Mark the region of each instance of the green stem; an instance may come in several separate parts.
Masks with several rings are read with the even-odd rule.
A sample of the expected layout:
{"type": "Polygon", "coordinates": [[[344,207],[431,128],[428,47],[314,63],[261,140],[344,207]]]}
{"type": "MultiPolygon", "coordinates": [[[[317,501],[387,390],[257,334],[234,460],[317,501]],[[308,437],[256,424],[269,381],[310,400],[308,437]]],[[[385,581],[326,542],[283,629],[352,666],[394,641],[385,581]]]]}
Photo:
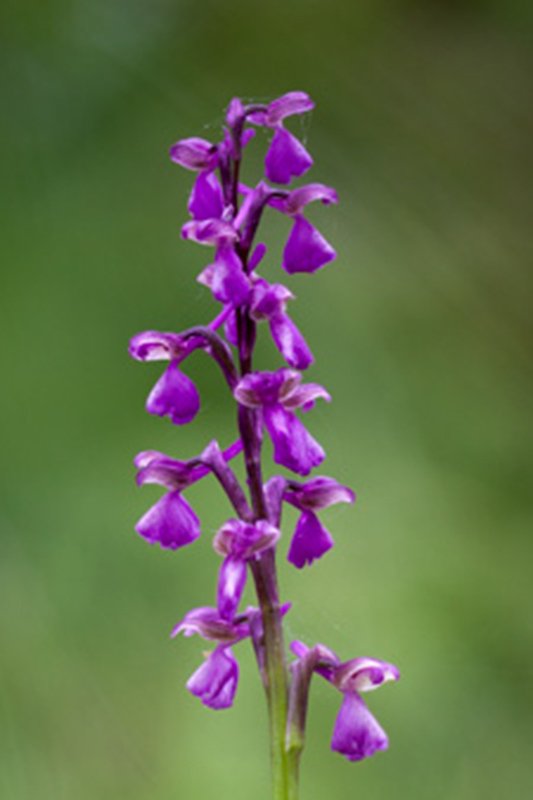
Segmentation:
{"type": "Polygon", "coordinates": [[[264,641],[265,662],[264,666],[267,702],[268,706],[273,790],[273,800],[295,800],[297,794],[289,791],[289,777],[287,753],[285,744],[287,720],[287,672],[284,648],[282,622],[278,597],[274,555],[270,550],[258,561],[253,564],[252,568],[258,599],[262,614],[264,641]]]}

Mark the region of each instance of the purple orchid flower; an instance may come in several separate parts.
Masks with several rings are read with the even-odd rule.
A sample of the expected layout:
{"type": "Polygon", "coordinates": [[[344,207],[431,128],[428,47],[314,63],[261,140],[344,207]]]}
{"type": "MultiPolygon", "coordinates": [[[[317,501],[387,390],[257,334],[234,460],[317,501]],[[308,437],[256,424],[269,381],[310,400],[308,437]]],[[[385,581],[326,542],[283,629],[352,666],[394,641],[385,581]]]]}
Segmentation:
{"type": "Polygon", "coordinates": [[[215,261],[203,270],[197,280],[210,288],[216,300],[234,307],[238,307],[248,299],[251,287],[250,281],[243,268],[242,262],[235,249],[235,244],[238,239],[238,234],[233,225],[222,219],[209,219],[190,221],[182,227],[182,237],[204,245],[216,247],[215,261]]]}
{"type": "Polygon", "coordinates": [[[255,321],[268,320],[272,337],[278,349],[289,365],[297,370],[306,370],[313,362],[313,356],[304,338],[296,326],[285,312],[287,301],[295,296],[284,286],[280,284],[269,285],[264,279],[258,279],[253,286],[250,303],[250,315],[255,321]]]}
{"type": "Polygon", "coordinates": [[[281,184],[288,184],[293,177],[299,177],[312,166],[313,161],[310,155],[300,141],[289,132],[283,125],[283,121],[286,117],[307,112],[314,108],[314,104],[307,94],[303,92],[295,91],[282,96],[269,104],[264,111],[255,112],[249,116],[250,122],[274,129],[275,133],[266,156],[265,162],[266,174],[270,181],[281,184]]]}
{"type": "Polygon", "coordinates": [[[199,411],[200,401],[198,392],[193,382],[179,369],[178,364],[194,349],[195,343],[185,343],[177,334],[152,331],[145,331],[134,336],[130,342],[129,352],[133,358],[140,361],[169,360],[170,364],[152,390],[146,402],[146,409],[149,413],[161,416],[168,415],[174,424],[182,425],[191,422],[199,411]]]}
{"type": "Polygon", "coordinates": [[[329,532],[322,524],[315,512],[340,502],[351,503],[355,502],[355,495],[352,490],[329,477],[321,476],[312,479],[302,485],[290,484],[283,494],[283,499],[301,511],[289,549],[287,557],[288,561],[298,568],[311,563],[326,553],[335,544],[329,532]]]}
{"type": "Polygon", "coordinates": [[[260,520],[255,523],[248,523],[235,519],[230,519],[216,534],[213,545],[216,552],[225,558],[219,573],[217,605],[222,618],[231,620],[235,615],[245,587],[247,575],[247,563],[275,545],[281,534],[279,530],[264,520],[260,520]]]}
{"type": "Polygon", "coordinates": [[[261,408],[263,412],[264,422],[274,446],[274,461],[296,473],[304,476],[323,461],[325,454],[322,448],[308,432],[302,423],[294,414],[295,409],[301,407],[306,410],[312,407],[316,398],[321,397],[330,402],[330,396],[324,388],[316,384],[301,384],[301,376],[298,372],[288,369],[281,369],[276,372],[258,372],[250,373],[240,380],[234,391],[234,395],[238,402],[250,408],[261,408]]]}
{"type": "MultiPolygon", "coordinates": [[[[136,456],[134,463],[138,471],[136,480],[138,485],[149,483],[155,483],[163,486],[169,490],[138,522],[135,529],[145,540],[152,544],[158,542],[162,548],[174,550],[191,543],[200,536],[200,521],[192,508],[182,496],[182,491],[210,473],[211,468],[202,463],[201,457],[187,461],[175,460],[157,451],[144,451],[136,456]]],[[[242,450],[242,443],[238,440],[221,454],[225,462],[229,461],[242,450]]]]}
{"type": "Polygon", "coordinates": [[[398,680],[400,676],[398,669],[392,664],[372,658],[362,657],[342,663],[336,654],[324,646],[319,644],[311,649],[301,642],[293,641],[290,648],[297,657],[307,663],[310,668],[320,674],[336,687],[344,695],[342,704],[335,723],[331,746],[333,750],[342,754],[350,761],[358,761],[373,755],[376,751],[388,749],[388,736],[370,712],[360,696],[361,692],[370,691],[391,680],[398,680]]]}
{"type": "Polygon", "coordinates": [[[284,249],[282,266],[290,274],[301,272],[313,273],[318,269],[336,258],[336,253],[334,249],[312,224],[303,215],[303,210],[310,202],[319,201],[326,205],[338,202],[338,197],[335,190],[322,184],[315,183],[298,188],[281,197],[277,194],[268,200],[268,204],[285,214],[293,218],[294,224],[284,249]]]}
{"type": "Polygon", "coordinates": [[[180,633],[189,636],[196,634],[207,640],[217,642],[217,646],[186,683],[187,687],[192,694],[200,698],[203,704],[215,710],[227,708],[232,706],[237,687],[239,674],[238,664],[230,647],[251,635],[250,624],[252,618],[258,614],[258,610],[250,608],[237,619],[230,621],[221,617],[216,609],[209,607],[200,607],[189,612],[173,630],[170,636],[174,637],[180,633]]]}

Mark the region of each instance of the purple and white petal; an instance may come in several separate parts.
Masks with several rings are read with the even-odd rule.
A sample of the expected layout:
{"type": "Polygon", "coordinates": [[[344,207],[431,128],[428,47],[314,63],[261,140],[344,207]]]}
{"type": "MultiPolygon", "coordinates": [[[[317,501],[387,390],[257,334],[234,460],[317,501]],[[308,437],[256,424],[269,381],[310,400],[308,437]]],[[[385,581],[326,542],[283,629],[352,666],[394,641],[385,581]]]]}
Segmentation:
{"type": "Polygon", "coordinates": [[[172,491],[164,495],[138,522],[134,529],[149,543],[159,543],[162,548],[169,549],[176,549],[189,544],[200,536],[200,521],[191,507],[178,491],[172,491]]]}
{"type": "Polygon", "coordinates": [[[336,258],[336,252],[327,241],[308,220],[299,215],[295,217],[294,224],[284,250],[282,267],[290,274],[305,272],[312,273],[336,258]]]}
{"type": "Polygon", "coordinates": [[[331,746],[332,750],[338,752],[351,761],[358,761],[373,755],[376,751],[388,749],[388,737],[377,721],[367,708],[363,701],[357,694],[347,693],[344,697],[343,702],[335,723],[331,746]]]}
{"type": "Polygon", "coordinates": [[[238,681],[239,671],[238,664],[230,648],[219,645],[187,682],[186,686],[192,694],[200,698],[203,704],[213,709],[218,710],[230,707],[233,703],[238,681]]]}
{"type": "Polygon", "coordinates": [[[284,494],[284,499],[288,502],[301,510],[310,510],[317,511],[341,502],[353,503],[356,499],[353,491],[347,487],[340,484],[332,478],[324,476],[319,476],[310,480],[297,488],[292,487],[284,494]]]}
{"type": "Polygon", "coordinates": [[[176,142],[170,149],[170,156],[173,161],[181,166],[194,171],[207,170],[212,170],[216,168],[217,164],[217,147],[211,143],[199,137],[193,137],[176,142]]]}
{"type": "Polygon", "coordinates": [[[400,674],[396,666],[390,663],[367,657],[360,657],[341,664],[335,675],[335,684],[341,692],[362,692],[374,690],[386,682],[399,680],[400,674]]]}
{"type": "Polygon", "coordinates": [[[287,130],[281,126],[276,129],[265,159],[265,166],[267,178],[274,183],[283,184],[289,184],[293,177],[298,177],[305,173],[313,164],[312,158],[302,143],[287,130]]]}
{"type": "Polygon", "coordinates": [[[246,561],[228,555],[224,561],[219,572],[217,596],[217,606],[221,617],[228,620],[233,620],[241,599],[246,584],[247,574],[247,568],[246,561]]]}
{"type": "Polygon", "coordinates": [[[325,388],[318,384],[310,383],[296,386],[290,393],[285,394],[282,400],[283,405],[286,409],[291,410],[302,407],[304,411],[310,410],[314,405],[315,400],[319,398],[325,399],[327,402],[331,402],[331,397],[325,388]]]}
{"type": "Polygon", "coordinates": [[[141,361],[170,360],[178,359],[187,352],[188,349],[186,344],[178,334],[170,333],[164,333],[156,331],[145,331],[135,335],[130,341],[129,348],[129,354],[135,359],[141,361]]]}
{"type": "Polygon", "coordinates": [[[282,120],[289,116],[305,113],[313,109],[315,104],[307,94],[301,91],[293,91],[282,96],[271,102],[267,107],[264,124],[273,127],[277,126],[282,120]]]}
{"type": "Polygon", "coordinates": [[[199,607],[188,612],[185,616],[172,630],[171,637],[175,637],[181,633],[188,638],[196,634],[209,641],[214,641],[220,643],[236,643],[249,636],[250,632],[248,620],[256,610],[249,608],[245,615],[241,615],[238,621],[229,621],[221,617],[217,608],[209,607],[199,607]]]}
{"type": "Polygon", "coordinates": [[[304,511],[299,518],[289,549],[287,560],[295,566],[300,569],[318,559],[334,546],[334,542],[329,532],[320,522],[317,516],[311,511],[304,511]]]}
{"type": "Polygon", "coordinates": [[[209,246],[218,246],[231,244],[237,240],[238,236],[237,232],[231,224],[223,219],[213,218],[212,219],[194,220],[185,223],[182,228],[182,237],[187,240],[191,240],[197,243],[209,246]]]}
{"type": "MultiPolygon", "coordinates": [[[[171,490],[183,489],[210,473],[210,468],[198,464],[191,466],[190,462],[178,461],[160,453],[148,461],[144,459],[144,466],[140,468],[135,480],[139,486],[151,483],[159,484],[171,490]]],[[[137,458],[135,463],[139,463],[137,458]]],[[[138,454],[142,456],[147,454],[138,454]]]]}
{"type": "Polygon", "coordinates": [[[250,523],[235,519],[229,519],[217,533],[214,539],[213,545],[216,552],[221,555],[234,557],[243,560],[247,560],[274,546],[281,535],[278,529],[265,520],[259,520],[254,523],[250,523]]]}
{"type": "Polygon", "coordinates": [[[193,382],[179,369],[175,363],[171,363],[151,391],[146,404],[146,409],[149,413],[161,416],[168,415],[174,424],[186,424],[193,420],[198,412],[200,405],[200,400],[198,392],[193,382]]]}
{"type": "Polygon", "coordinates": [[[313,183],[295,189],[287,193],[285,197],[280,198],[276,197],[269,201],[269,204],[275,207],[282,212],[291,216],[295,216],[301,213],[305,206],[312,202],[319,201],[326,205],[338,202],[338,196],[336,190],[323,184],[313,183]]]}

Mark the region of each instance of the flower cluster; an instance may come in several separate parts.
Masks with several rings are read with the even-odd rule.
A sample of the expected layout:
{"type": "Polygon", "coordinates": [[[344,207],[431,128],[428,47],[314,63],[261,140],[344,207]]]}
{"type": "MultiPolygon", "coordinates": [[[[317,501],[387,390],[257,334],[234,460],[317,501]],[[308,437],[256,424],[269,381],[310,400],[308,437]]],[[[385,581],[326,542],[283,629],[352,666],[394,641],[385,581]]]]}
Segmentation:
{"type": "Polygon", "coordinates": [[[286,119],[312,110],[312,101],[304,92],[291,92],[268,104],[245,105],[237,98],[230,103],[219,143],[195,137],[178,141],[170,150],[172,161],[196,174],[188,205],[190,219],[182,227],[183,239],[209,247],[212,255],[197,279],[222,306],[211,322],[176,333],[147,331],[132,337],[129,353],[137,360],[170,362],[147,397],[146,410],[182,426],[193,421],[201,406],[198,390],[182,368],[191,352],[203,351],[219,368],[237,407],[238,439],[224,450],[213,440],[200,455],[182,462],[156,451],[141,452],[135,460],[138,484],[157,483],[167,491],[137,524],[136,531],[147,541],[172,550],[192,543],[200,534],[200,520],[182,493],[195,482],[213,474],[231,502],[236,516],[223,523],[214,538],[214,551],[221,557],[215,606],[200,607],[187,613],[171,634],[197,635],[214,644],[214,650],[188,681],[187,688],[210,708],[221,709],[232,705],[238,681],[238,666],[231,647],[248,637],[253,643],[269,703],[285,694],[287,743],[294,740],[295,730],[302,743],[311,674],[319,673],[344,695],[331,747],[354,761],[387,747],[387,737],[360,698],[361,692],[400,677],[394,665],[364,657],[343,663],[322,644],[310,649],[298,641],[291,646],[297,660],[287,669],[282,651],[282,619],[289,607],[279,602],[275,558],[280,542],[283,505],[295,507],[300,513],[287,551],[288,562],[300,569],[322,557],[335,544],[318,513],[336,503],[354,503],[355,493],[329,476],[316,476],[300,482],[324,462],[325,452],[301,420],[298,411],[309,412],[317,399],[331,400],[323,386],[304,382],[301,373],[314,362],[310,348],[287,312],[288,301],[295,297],[282,283],[269,283],[259,270],[267,249],[255,240],[263,213],[280,213],[291,221],[280,267],[290,274],[313,273],[335,259],[335,250],[305,216],[307,204],[318,201],[325,205],[338,202],[334,189],[315,182],[289,189],[285,187],[314,164],[305,147],[286,127],[286,119]],[[260,127],[274,132],[265,159],[265,177],[252,187],[239,181],[243,151],[260,127]],[[253,359],[258,326],[267,321],[270,334],[285,364],[274,371],[254,370],[253,359]],[[278,474],[264,482],[260,455],[265,435],[272,441],[274,462],[294,475],[278,474]],[[248,574],[253,575],[259,607],[239,610],[248,574]],[[243,454],[247,481],[242,485],[231,468],[231,460],[243,454]]]}

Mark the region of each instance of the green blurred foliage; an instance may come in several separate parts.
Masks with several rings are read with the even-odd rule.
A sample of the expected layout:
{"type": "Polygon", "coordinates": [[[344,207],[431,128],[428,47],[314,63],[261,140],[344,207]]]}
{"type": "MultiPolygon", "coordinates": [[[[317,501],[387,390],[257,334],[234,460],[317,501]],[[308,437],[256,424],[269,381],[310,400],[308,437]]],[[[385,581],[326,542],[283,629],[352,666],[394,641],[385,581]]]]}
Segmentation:
{"type": "MultiPolygon", "coordinates": [[[[213,302],[195,280],[207,252],[179,240],[191,178],[168,161],[167,146],[187,135],[215,136],[227,101],[234,95],[268,99],[294,88],[309,91],[318,107],[302,130],[317,162],[311,177],[339,188],[340,207],[312,210],[313,218],[339,250],[339,260],[310,279],[300,275],[286,281],[300,298],[292,309],[318,359],[310,377],[329,387],[335,402],[317,409],[308,423],[329,452],[325,471],[357,489],[358,504],[325,512],[338,546],[318,564],[300,573],[281,563],[282,596],[293,601],[288,635],[329,644],[345,658],[367,653],[399,664],[403,681],[369,697],[369,704],[391,736],[391,750],[361,764],[347,764],[327,746],[340,698],[322,681],[313,686],[308,746],[304,757],[302,800],[360,796],[416,800],[526,799],[533,796],[530,750],[532,701],[533,619],[531,604],[531,227],[532,7],[517,0],[478,2],[274,0],[263,4],[210,0],[58,0],[44,3],[7,1],[2,7],[1,219],[3,356],[0,581],[1,670],[0,796],[9,800],[126,800],[269,796],[264,704],[250,651],[241,644],[242,679],[234,711],[210,713],[182,685],[200,661],[201,642],[167,640],[172,625],[191,607],[213,602],[216,565],[209,538],[230,510],[209,481],[190,490],[207,534],[195,546],[173,555],[147,546],[131,528],[157,495],[155,488],[134,489],[131,459],[138,450],[154,448],[187,458],[215,435],[226,445],[234,435],[233,409],[218,375],[199,356],[190,362],[204,401],[196,423],[181,430],[143,413],[143,401],[160,368],[130,363],[125,350],[129,335],[146,328],[175,330],[210,317],[213,302]]],[[[265,271],[276,277],[287,221],[270,219],[266,226],[274,241],[265,271]]],[[[265,138],[251,144],[247,179],[258,179],[265,138]]],[[[257,365],[272,369],[279,359],[263,331],[257,365]]]]}

